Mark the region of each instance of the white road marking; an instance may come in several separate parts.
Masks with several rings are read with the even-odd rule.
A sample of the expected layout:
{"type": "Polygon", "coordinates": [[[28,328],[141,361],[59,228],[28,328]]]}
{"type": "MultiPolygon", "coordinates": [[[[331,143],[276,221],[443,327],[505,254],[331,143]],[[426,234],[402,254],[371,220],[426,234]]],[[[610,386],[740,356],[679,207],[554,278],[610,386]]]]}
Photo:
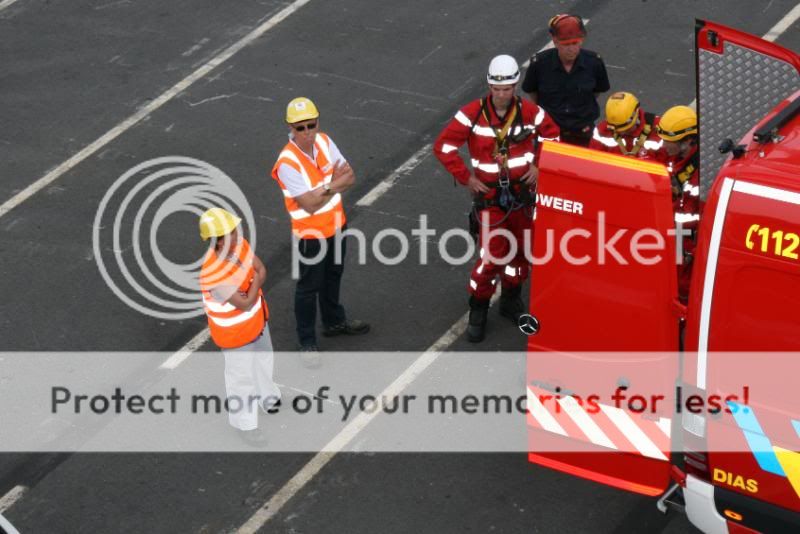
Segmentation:
{"type": "Polygon", "coordinates": [[[202,38],[201,40],[180,55],[184,57],[188,57],[198,51],[211,40],[208,38],[202,38]]]}
{"type": "MultiPolygon", "coordinates": [[[[369,413],[361,412],[329,442],[311,460],[259,509],[253,515],[243,526],[236,530],[238,534],[254,534],[282,509],[284,505],[318,474],[333,457],[344,449],[382,410],[382,400],[378,400],[378,409],[369,413]]],[[[438,358],[444,350],[448,347],[465,331],[468,321],[468,312],[458,320],[435,342],[408,367],[386,388],[378,395],[378,399],[391,399],[398,396],[438,358]]],[[[499,289],[491,299],[495,303],[499,295],[499,289]]]]}
{"type": "Polygon", "coordinates": [[[18,485],[13,488],[0,499],[0,514],[8,510],[24,495],[28,488],[26,486],[18,485]]]}
{"type": "MultiPolygon", "coordinates": [[[[380,407],[370,413],[362,412],[342,430],[293,477],[259,509],[255,513],[248,521],[237,530],[237,534],[254,534],[282,509],[284,505],[318,474],[333,457],[347,446],[382,410],[380,407]]],[[[458,321],[395,379],[377,398],[381,399],[397,397],[441,355],[442,351],[451,345],[466,329],[468,318],[468,313],[462,316],[458,321]]],[[[497,294],[492,300],[496,300],[497,294]]]]}
{"type": "Polygon", "coordinates": [[[2,0],[4,1],[0,1],[0,11],[1,11],[13,4],[18,0],[2,0]]]}
{"type": "Polygon", "coordinates": [[[94,8],[96,10],[100,10],[121,5],[127,5],[131,3],[131,0],[119,0],[106,4],[101,5],[94,8]]]}
{"type": "Polygon", "coordinates": [[[6,519],[0,513],[0,532],[5,532],[5,534],[20,534],[18,530],[6,519]]]}
{"type": "Polygon", "coordinates": [[[58,179],[77,165],[141,121],[229,59],[235,54],[281,22],[311,0],[296,0],[290,4],[229,47],[203,65],[156,98],[67,160],[56,167],[5,202],[0,207],[0,217],[4,216],[19,205],[58,179]]]}
{"type": "MultiPolygon", "coordinates": [[[[280,383],[275,382],[276,386],[277,386],[281,389],[287,389],[303,395],[311,399],[318,399],[317,394],[300,389],[295,387],[280,383]]],[[[341,406],[341,403],[335,401],[328,398],[322,398],[321,400],[330,404],[338,406],[341,406]]]]}
{"type": "Polygon", "coordinates": [[[396,183],[400,175],[409,173],[421,163],[432,152],[432,144],[430,143],[424,146],[415,153],[399,167],[386,178],[380,182],[371,190],[359,200],[357,201],[356,206],[370,206],[396,183]]]}
{"type": "Polygon", "coordinates": [[[197,350],[210,339],[210,332],[208,328],[204,328],[181,349],[172,355],[159,366],[159,369],[175,369],[193,353],[197,350]]]}
{"type": "Polygon", "coordinates": [[[186,101],[190,107],[195,107],[206,103],[211,102],[222,99],[229,99],[238,95],[238,91],[230,94],[222,94],[207,98],[201,100],[197,102],[192,102],[186,101]]]}
{"type": "Polygon", "coordinates": [[[427,54],[421,59],[418,62],[418,64],[421,64],[442,48],[442,45],[437,45],[432,51],[427,54]]]}
{"type": "Polygon", "coordinates": [[[793,24],[800,18],[800,3],[799,3],[790,11],[772,28],[763,36],[763,39],[773,42],[793,24]]]}

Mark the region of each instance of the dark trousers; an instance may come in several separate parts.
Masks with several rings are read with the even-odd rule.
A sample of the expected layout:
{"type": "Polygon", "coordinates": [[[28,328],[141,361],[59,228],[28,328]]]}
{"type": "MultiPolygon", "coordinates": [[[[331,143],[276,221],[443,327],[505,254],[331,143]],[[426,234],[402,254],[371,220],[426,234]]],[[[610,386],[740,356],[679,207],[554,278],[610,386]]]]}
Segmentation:
{"type": "Polygon", "coordinates": [[[329,327],[338,325],[346,321],[345,310],[339,301],[341,280],[346,246],[344,237],[338,241],[341,248],[340,263],[336,262],[335,248],[337,244],[337,239],[333,236],[324,240],[310,239],[298,239],[297,245],[300,257],[306,258],[306,262],[316,258],[320,252],[321,242],[325,242],[327,246],[326,254],[313,263],[299,263],[299,277],[295,292],[295,312],[298,338],[301,345],[316,344],[316,310],[318,301],[323,324],[329,327]]]}
{"type": "Polygon", "coordinates": [[[561,142],[584,147],[588,147],[592,139],[593,129],[590,125],[584,128],[585,129],[571,131],[562,129],[560,135],[561,142]]]}

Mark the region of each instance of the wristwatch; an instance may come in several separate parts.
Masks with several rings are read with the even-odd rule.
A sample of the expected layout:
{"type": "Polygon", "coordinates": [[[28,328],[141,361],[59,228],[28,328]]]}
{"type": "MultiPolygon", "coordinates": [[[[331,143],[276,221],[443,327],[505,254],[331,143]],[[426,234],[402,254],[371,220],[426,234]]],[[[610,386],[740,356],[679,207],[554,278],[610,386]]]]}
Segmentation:
{"type": "Polygon", "coordinates": [[[327,183],[327,182],[323,184],[323,188],[326,194],[332,193],[331,192],[331,188],[330,183],[327,183]]]}

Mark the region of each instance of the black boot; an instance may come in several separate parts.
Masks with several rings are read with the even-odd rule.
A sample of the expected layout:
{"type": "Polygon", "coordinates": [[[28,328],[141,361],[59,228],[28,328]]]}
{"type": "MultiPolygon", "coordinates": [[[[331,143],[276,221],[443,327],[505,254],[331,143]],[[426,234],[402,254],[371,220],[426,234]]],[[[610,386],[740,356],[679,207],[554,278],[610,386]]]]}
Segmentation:
{"type": "Polygon", "coordinates": [[[480,300],[471,295],[469,302],[470,310],[467,331],[467,337],[469,342],[474,343],[480,342],[484,339],[489,305],[489,300],[480,300]]]}
{"type": "Polygon", "coordinates": [[[521,295],[522,286],[521,285],[514,287],[503,287],[500,299],[499,312],[502,316],[507,317],[517,324],[520,316],[526,313],[525,307],[521,295]]]}

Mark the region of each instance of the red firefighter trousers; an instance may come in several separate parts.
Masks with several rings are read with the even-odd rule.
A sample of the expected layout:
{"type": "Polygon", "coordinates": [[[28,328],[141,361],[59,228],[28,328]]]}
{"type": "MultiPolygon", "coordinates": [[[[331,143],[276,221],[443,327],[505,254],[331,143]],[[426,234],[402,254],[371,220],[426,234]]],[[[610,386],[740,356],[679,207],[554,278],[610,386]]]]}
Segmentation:
{"type": "Polygon", "coordinates": [[[529,275],[529,262],[526,256],[532,254],[533,244],[532,208],[521,208],[507,213],[495,206],[478,211],[479,231],[479,244],[480,256],[473,267],[468,290],[471,295],[480,300],[488,300],[494,292],[497,278],[499,275],[503,288],[510,289],[522,284],[529,275]]]}

